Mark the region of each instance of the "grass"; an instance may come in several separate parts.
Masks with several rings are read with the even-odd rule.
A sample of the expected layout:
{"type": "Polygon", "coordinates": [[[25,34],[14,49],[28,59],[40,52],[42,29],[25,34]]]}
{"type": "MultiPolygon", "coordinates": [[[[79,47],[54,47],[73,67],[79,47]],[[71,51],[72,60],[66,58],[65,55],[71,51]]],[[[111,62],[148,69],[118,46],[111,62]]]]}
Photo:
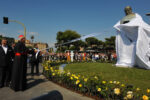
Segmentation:
{"type": "Polygon", "coordinates": [[[68,64],[65,68],[65,70],[69,70],[72,73],[83,75],[85,76],[90,75],[99,75],[101,76],[103,80],[114,81],[120,81],[122,83],[132,85],[136,87],[140,88],[144,90],[148,88],[150,88],[150,70],[139,69],[135,68],[126,68],[116,67],[112,64],[108,63],[76,63],[72,64],[68,64]]]}

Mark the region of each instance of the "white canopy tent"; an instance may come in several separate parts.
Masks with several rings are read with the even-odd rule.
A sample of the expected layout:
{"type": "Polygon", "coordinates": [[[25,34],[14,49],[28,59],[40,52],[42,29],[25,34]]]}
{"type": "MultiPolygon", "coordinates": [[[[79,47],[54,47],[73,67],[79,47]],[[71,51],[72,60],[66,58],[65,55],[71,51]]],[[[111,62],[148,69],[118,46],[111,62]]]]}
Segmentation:
{"type": "Polygon", "coordinates": [[[116,39],[116,43],[117,61],[116,66],[127,67],[134,67],[134,66],[147,69],[150,69],[150,60],[149,62],[150,55],[150,26],[144,22],[141,16],[137,14],[136,13],[136,18],[132,19],[129,23],[124,24],[120,24],[120,20],[114,27],[117,31],[116,39]]]}

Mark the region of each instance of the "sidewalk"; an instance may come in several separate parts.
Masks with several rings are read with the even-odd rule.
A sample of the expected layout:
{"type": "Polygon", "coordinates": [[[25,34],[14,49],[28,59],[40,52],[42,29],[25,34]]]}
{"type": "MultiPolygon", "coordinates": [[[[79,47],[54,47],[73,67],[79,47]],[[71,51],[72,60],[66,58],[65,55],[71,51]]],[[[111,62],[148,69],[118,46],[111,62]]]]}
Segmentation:
{"type": "MultiPolygon", "coordinates": [[[[58,85],[53,83],[54,82],[48,81],[43,75],[37,76],[33,76],[32,78],[29,74],[27,77],[28,81],[28,89],[26,91],[22,92],[14,92],[14,91],[7,87],[1,88],[0,91],[0,100],[29,100],[35,97],[37,97],[47,93],[48,92],[53,91],[51,90],[56,90],[60,92],[63,96],[63,100],[93,100],[93,99],[86,97],[71,91],[62,87],[58,85]]],[[[40,72],[42,72],[42,68],[40,65],[40,72]]],[[[30,68],[28,68],[28,73],[30,72],[30,68]]]]}

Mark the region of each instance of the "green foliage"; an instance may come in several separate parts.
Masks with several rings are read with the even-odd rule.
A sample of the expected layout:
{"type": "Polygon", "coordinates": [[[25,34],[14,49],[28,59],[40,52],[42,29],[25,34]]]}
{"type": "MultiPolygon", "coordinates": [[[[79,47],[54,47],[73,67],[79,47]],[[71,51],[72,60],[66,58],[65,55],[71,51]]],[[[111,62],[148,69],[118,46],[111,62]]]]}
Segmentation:
{"type": "Polygon", "coordinates": [[[72,43],[74,45],[74,49],[71,50],[80,50],[80,47],[82,47],[86,48],[87,46],[87,45],[84,41],[80,40],[72,43]]]}
{"type": "MultiPolygon", "coordinates": [[[[50,63],[54,63],[49,61],[45,63],[47,64],[43,64],[43,73],[46,77],[52,81],[64,86],[68,88],[70,88],[76,91],[78,91],[84,94],[87,94],[91,96],[96,96],[100,99],[109,100],[142,100],[140,99],[147,100],[150,96],[150,89],[147,89],[143,92],[140,88],[136,88],[135,86],[127,84],[125,84],[120,81],[113,80],[113,77],[111,80],[107,80],[106,76],[104,79],[103,74],[105,77],[105,73],[96,73],[92,72],[93,70],[101,72],[104,70],[101,70],[106,68],[104,67],[109,67],[110,70],[107,69],[109,73],[109,76],[112,76],[115,68],[111,68],[109,64],[106,64],[106,66],[98,66],[101,64],[95,63],[87,63],[81,64],[83,63],[77,64],[70,64],[64,69],[66,69],[65,71],[57,69],[55,66],[51,66],[50,63]],[[91,66],[92,65],[94,66],[91,66]],[[103,68],[100,68],[101,67],[103,68]]],[[[58,63],[60,63],[59,60],[58,63]]],[[[119,76],[118,76],[116,77],[121,77],[119,76]]],[[[103,65],[105,65],[104,63],[103,65]]],[[[147,88],[149,88],[148,86],[147,88]]],[[[56,62],[57,64],[57,61],[56,62]]]]}
{"type": "Polygon", "coordinates": [[[2,35],[0,35],[0,41],[2,39],[2,35]]]}
{"type": "Polygon", "coordinates": [[[69,30],[65,30],[67,31],[61,32],[61,31],[57,33],[57,38],[56,36],[57,42],[58,43],[63,43],[68,42],[74,39],[82,37],[75,31],[69,30]]]}
{"type": "MultiPolygon", "coordinates": [[[[74,39],[80,38],[81,36],[75,31],[69,30],[67,30],[63,32],[59,31],[57,34],[56,40],[57,38],[57,44],[60,44],[68,42],[74,39]]],[[[60,52],[64,52],[66,50],[70,50],[68,49],[74,50],[79,49],[75,47],[77,46],[73,47],[71,47],[69,46],[76,44],[74,43],[69,43],[62,46],[59,46],[57,49],[58,53],[60,50],[60,52]]]]}
{"type": "Polygon", "coordinates": [[[87,45],[91,46],[92,45],[98,45],[99,41],[97,38],[93,37],[88,37],[90,38],[86,38],[85,40],[87,44],[87,45]]]}
{"type": "MultiPolygon", "coordinates": [[[[78,50],[81,48],[79,47],[84,47],[84,48],[86,51],[88,47],[89,49],[97,51],[101,50],[105,51],[106,50],[115,50],[115,36],[111,36],[110,38],[105,38],[105,42],[102,41],[97,39],[98,38],[92,37],[87,38],[86,37],[85,42],[81,40],[74,42],[58,46],[57,47],[57,52],[64,52],[66,50],[78,50]]],[[[67,30],[63,32],[61,31],[60,30],[57,34],[56,40],[57,38],[57,43],[55,44],[62,44],[70,41],[74,39],[80,38],[81,37],[80,34],[79,34],[75,31],[69,30],[67,30]]]]}
{"type": "Polygon", "coordinates": [[[105,38],[105,49],[107,50],[111,50],[109,49],[114,50],[115,48],[115,38],[116,40],[115,36],[111,36],[110,38],[105,38]]]}
{"type": "Polygon", "coordinates": [[[88,72],[88,75],[101,75],[103,79],[106,79],[111,81],[112,80],[116,81],[114,80],[121,81],[123,83],[127,84],[131,84],[142,89],[150,88],[149,82],[150,84],[150,77],[149,79],[150,73],[150,71],[148,70],[139,69],[135,68],[126,68],[116,67],[112,64],[108,63],[76,63],[74,64],[68,64],[65,68],[65,70],[70,70],[71,73],[81,74],[83,75],[87,75],[88,72]]]}

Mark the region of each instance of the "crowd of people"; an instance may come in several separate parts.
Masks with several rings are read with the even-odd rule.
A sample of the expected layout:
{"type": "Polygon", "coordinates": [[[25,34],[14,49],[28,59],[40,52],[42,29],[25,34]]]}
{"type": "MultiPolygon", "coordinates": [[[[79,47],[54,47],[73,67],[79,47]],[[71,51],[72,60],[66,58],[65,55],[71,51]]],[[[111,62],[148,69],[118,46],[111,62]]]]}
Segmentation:
{"type": "Polygon", "coordinates": [[[107,62],[105,61],[111,62],[116,61],[117,57],[115,52],[109,52],[111,51],[104,53],[89,52],[73,52],[73,53],[69,51],[65,52],[67,53],[50,53],[48,57],[47,56],[47,60],[53,60],[51,61],[60,60],[65,60],[69,62],[74,61],[78,62],[87,61],[102,61],[107,62]]]}
{"type": "Polygon", "coordinates": [[[7,43],[7,41],[4,37],[1,41],[0,50],[0,62],[1,60],[0,67],[0,88],[4,87],[8,87],[8,86],[15,91],[24,91],[27,87],[27,81],[26,77],[27,73],[27,59],[30,54],[31,75],[34,75],[34,68],[36,65],[36,72],[37,76],[39,74],[39,70],[38,66],[41,53],[36,44],[35,47],[35,48],[28,49],[25,45],[25,41],[26,41],[25,37],[22,35],[21,35],[18,37],[19,39],[18,43],[14,44],[11,45],[13,46],[9,46],[7,43]]]}

